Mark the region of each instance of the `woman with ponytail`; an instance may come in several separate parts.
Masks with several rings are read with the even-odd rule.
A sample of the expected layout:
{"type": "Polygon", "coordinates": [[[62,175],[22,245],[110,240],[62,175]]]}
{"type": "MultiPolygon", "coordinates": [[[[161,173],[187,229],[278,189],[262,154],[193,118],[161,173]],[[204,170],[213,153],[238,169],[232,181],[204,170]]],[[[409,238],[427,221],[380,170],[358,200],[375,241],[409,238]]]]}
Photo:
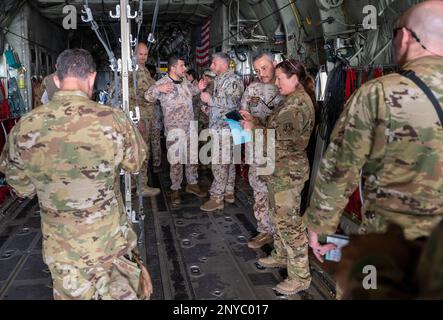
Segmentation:
{"type": "MultiPolygon", "coordinates": [[[[305,68],[301,62],[294,60],[287,60],[276,65],[276,84],[281,94],[285,96],[285,101],[270,114],[264,127],[246,111],[240,111],[244,119],[243,125],[246,130],[262,129],[266,131],[271,129],[275,130],[275,171],[270,175],[261,177],[266,181],[269,194],[270,208],[270,215],[276,229],[274,237],[274,249],[270,256],[259,259],[259,263],[266,267],[288,267],[288,278],[277,285],[275,289],[282,294],[291,295],[309,288],[311,279],[308,256],[308,243],[307,232],[300,215],[300,209],[301,193],[305,183],[308,179],[310,170],[306,149],[315,123],[314,90],[314,81],[307,73],[305,68]]],[[[264,132],[265,138],[268,132],[264,132]]]]}

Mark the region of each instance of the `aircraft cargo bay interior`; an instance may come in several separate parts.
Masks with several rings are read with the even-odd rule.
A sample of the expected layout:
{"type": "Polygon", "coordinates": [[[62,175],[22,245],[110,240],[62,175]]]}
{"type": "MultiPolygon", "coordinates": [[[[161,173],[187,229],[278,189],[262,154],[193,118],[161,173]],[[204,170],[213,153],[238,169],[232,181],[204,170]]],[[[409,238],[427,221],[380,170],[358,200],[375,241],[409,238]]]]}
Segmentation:
{"type": "Polygon", "coordinates": [[[0,300],[338,300],[443,299],[443,172],[443,0],[95,0],[2,0],[0,8],[0,300]]]}

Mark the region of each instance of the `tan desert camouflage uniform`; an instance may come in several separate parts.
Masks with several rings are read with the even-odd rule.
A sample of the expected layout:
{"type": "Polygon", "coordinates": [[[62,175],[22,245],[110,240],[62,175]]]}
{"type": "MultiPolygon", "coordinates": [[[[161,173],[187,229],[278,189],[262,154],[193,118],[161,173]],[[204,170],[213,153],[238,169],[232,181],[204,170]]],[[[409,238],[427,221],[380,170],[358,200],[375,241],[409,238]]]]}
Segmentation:
{"type": "MultiPolygon", "coordinates": [[[[223,138],[221,134],[223,129],[229,129],[228,125],[224,120],[226,119],[225,115],[231,111],[240,109],[240,103],[244,88],[243,83],[239,76],[235,75],[232,71],[229,71],[216,77],[214,81],[214,90],[211,96],[209,119],[209,128],[216,131],[219,136],[219,156],[220,154],[219,164],[212,164],[212,169],[214,180],[211,186],[210,191],[211,198],[218,200],[222,200],[226,194],[234,194],[235,176],[235,164],[222,164],[222,146],[221,142],[223,138]]],[[[230,151],[232,155],[232,140],[230,151]]]]}
{"type": "MultiPolygon", "coordinates": [[[[188,184],[197,184],[198,180],[198,164],[190,164],[190,143],[189,136],[191,121],[194,121],[194,115],[192,98],[200,93],[199,89],[185,78],[179,83],[174,83],[172,79],[167,75],[155,83],[146,93],[145,98],[149,101],[159,100],[162,108],[165,131],[166,136],[174,129],[182,129],[187,135],[187,152],[188,158],[185,167],[185,173],[188,184]],[[158,91],[158,86],[168,82],[173,83],[173,91],[168,94],[162,93],[158,91]]],[[[183,178],[183,164],[171,164],[170,172],[170,176],[172,184],[171,190],[177,190],[181,189],[181,185],[183,178]]],[[[168,150],[175,141],[170,142],[166,141],[168,150]]]]}
{"type": "MultiPolygon", "coordinates": [[[[268,119],[266,129],[274,129],[276,137],[275,148],[275,170],[272,175],[262,176],[267,185],[269,196],[271,221],[275,227],[274,240],[274,249],[272,253],[273,258],[282,263],[287,263],[289,280],[298,280],[304,283],[310,282],[311,278],[309,269],[307,232],[300,215],[301,192],[305,183],[309,178],[310,170],[306,150],[315,122],[315,110],[310,97],[303,88],[299,88],[292,95],[287,96],[283,104],[275,109],[268,119]]],[[[255,128],[262,128],[258,123],[255,128]]]]}
{"type": "MultiPolygon", "coordinates": [[[[259,118],[262,123],[265,123],[268,116],[272,114],[273,110],[283,102],[284,97],[279,94],[278,89],[274,84],[267,84],[259,82],[256,82],[249,85],[244,92],[241,102],[241,109],[248,111],[256,118],[259,118]]],[[[265,181],[262,180],[257,174],[257,164],[255,163],[250,165],[248,175],[248,179],[254,194],[254,203],[253,207],[254,215],[257,221],[257,231],[262,233],[274,234],[274,229],[269,216],[268,193],[265,181]]]]}

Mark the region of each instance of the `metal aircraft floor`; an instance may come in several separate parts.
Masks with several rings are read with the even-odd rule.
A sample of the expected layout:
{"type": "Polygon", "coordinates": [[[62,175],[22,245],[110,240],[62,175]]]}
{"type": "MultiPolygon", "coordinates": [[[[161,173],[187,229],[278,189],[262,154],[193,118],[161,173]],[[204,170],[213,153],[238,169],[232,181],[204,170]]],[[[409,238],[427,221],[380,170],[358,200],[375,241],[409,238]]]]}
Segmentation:
{"type": "MultiPolygon", "coordinates": [[[[335,292],[333,283],[328,275],[311,259],[313,281],[310,289],[290,297],[278,295],[272,288],[285,277],[284,269],[266,269],[257,264],[257,259],[267,255],[272,248],[267,245],[261,250],[252,250],[247,247],[247,240],[255,234],[255,220],[252,213],[252,189],[238,177],[235,204],[226,204],[224,209],[213,213],[204,213],[198,208],[204,200],[183,192],[181,196],[183,204],[176,208],[170,204],[169,189],[170,183],[168,169],[160,173],[152,176],[153,185],[161,188],[162,193],[154,198],[145,198],[144,203],[146,216],[145,223],[146,255],[155,290],[152,299],[157,300],[198,300],[202,299],[237,300],[267,300],[286,299],[295,300],[318,299],[333,299],[335,292]]],[[[52,299],[51,280],[49,270],[43,262],[41,253],[42,239],[38,204],[35,200],[20,203],[16,201],[6,202],[0,210],[0,299],[52,299]]],[[[207,190],[211,180],[210,170],[200,172],[201,185],[207,190]]]]}

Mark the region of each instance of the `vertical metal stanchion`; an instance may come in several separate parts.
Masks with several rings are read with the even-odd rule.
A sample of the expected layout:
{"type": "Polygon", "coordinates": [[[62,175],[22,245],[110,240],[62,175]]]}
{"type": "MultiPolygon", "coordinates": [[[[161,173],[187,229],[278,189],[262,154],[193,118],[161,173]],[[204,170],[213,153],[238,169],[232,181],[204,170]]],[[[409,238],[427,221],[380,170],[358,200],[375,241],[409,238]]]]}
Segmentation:
{"type": "MultiPolygon", "coordinates": [[[[135,118],[129,108],[129,71],[136,72],[136,65],[133,66],[133,62],[131,58],[131,44],[134,42],[130,33],[130,19],[134,19],[137,18],[137,12],[131,14],[131,9],[128,0],[120,0],[120,8],[121,40],[122,56],[121,61],[122,89],[122,106],[123,110],[129,117],[129,118],[137,123],[140,121],[140,117],[139,110],[136,110],[135,118]]],[[[142,260],[146,262],[144,246],[144,219],[141,176],[139,172],[138,179],[139,205],[139,212],[137,215],[132,207],[131,176],[129,173],[125,173],[125,205],[126,213],[133,223],[139,223],[139,228],[138,243],[142,260]]],[[[136,94],[136,88],[137,84],[134,82],[134,89],[136,94]]]]}
{"type": "MultiPolygon", "coordinates": [[[[120,0],[120,14],[121,36],[121,69],[122,91],[122,108],[125,113],[129,116],[129,73],[130,53],[130,49],[129,36],[130,26],[127,9],[128,9],[128,0],[120,0]]],[[[129,219],[134,220],[132,206],[131,181],[131,176],[129,173],[125,173],[125,205],[126,213],[129,219]]]]}

